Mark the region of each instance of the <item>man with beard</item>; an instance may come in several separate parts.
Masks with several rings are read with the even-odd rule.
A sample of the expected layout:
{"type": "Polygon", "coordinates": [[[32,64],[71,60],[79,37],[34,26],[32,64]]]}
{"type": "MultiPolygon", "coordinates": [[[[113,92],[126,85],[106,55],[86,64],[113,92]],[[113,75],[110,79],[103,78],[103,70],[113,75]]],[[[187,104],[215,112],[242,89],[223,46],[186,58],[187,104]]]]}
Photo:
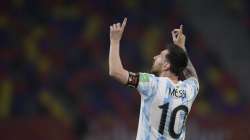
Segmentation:
{"type": "Polygon", "coordinates": [[[174,29],[172,32],[173,44],[167,45],[166,49],[162,50],[158,55],[154,56],[154,61],[151,72],[154,74],[142,73],[138,73],[130,72],[123,68],[119,53],[120,41],[128,18],[125,18],[122,24],[117,23],[110,26],[110,41],[109,64],[109,74],[123,84],[136,88],[141,96],[141,102],[139,122],[137,136],[136,140],[184,140],[185,138],[186,127],[185,126],[187,117],[191,109],[192,104],[198,94],[199,86],[197,74],[187,54],[185,47],[185,36],[183,33],[183,26],[181,25],[179,29],[174,29]]]}

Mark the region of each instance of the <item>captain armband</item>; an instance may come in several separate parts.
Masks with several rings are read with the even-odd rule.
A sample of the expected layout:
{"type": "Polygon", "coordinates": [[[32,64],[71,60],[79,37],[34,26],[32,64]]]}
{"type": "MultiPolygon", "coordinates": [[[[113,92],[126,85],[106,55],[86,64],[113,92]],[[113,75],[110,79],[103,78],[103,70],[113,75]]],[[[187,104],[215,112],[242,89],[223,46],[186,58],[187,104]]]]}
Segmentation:
{"type": "Polygon", "coordinates": [[[126,85],[131,86],[129,87],[137,88],[139,81],[139,73],[137,73],[129,72],[129,75],[128,80],[126,85]]]}

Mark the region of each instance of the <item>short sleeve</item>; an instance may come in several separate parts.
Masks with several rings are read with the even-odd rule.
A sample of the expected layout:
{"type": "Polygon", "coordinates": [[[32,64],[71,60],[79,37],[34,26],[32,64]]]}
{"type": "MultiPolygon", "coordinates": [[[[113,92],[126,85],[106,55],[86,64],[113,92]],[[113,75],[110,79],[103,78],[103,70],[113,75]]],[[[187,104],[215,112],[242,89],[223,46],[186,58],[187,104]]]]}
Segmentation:
{"type": "Polygon", "coordinates": [[[191,77],[183,81],[185,82],[185,83],[191,87],[192,91],[194,91],[194,92],[197,96],[199,89],[199,83],[197,79],[193,77],[191,77]]]}
{"type": "Polygon", "coordinates": [[[150,97],[154,94],[156,86],[157,80],[157,79],[153,74],[143,73],[139,73],[139,80],[137,88],[138,91],[142,97],[150,97]]]}

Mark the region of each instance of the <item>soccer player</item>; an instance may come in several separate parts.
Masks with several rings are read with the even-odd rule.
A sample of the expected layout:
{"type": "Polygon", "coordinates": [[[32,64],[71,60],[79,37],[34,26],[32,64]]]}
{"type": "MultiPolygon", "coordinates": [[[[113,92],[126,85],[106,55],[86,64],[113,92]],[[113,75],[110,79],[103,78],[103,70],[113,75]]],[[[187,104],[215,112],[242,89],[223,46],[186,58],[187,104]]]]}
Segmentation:
{"type": "Polygon", "coordinates": [[[125,18],[122,24],[117,23],[110,26],[110,41],[109,64],[109,74],[123,84],[136,88],[141,96],[141,103],[138,129],[136,140],[184,140],[186,130],[185,123],[193,102],[198,94],[199,86],[197,75],[195,70],[190,60],[187,56],[187,53],[185,47],[185,36],[183,33],[183,26],[181,25],[179,29],[174,29],[172,32],[173,44],[168,45],[167,48],[162,51],[157,55],[153,57],[154,61],[151,72],[154,74],[142,73],[136,73],[125,70],[122,64],[119,53],[120,41],[128,18],[125,18]],[[183,78],[180,81],[182,74],[183,78]]]}

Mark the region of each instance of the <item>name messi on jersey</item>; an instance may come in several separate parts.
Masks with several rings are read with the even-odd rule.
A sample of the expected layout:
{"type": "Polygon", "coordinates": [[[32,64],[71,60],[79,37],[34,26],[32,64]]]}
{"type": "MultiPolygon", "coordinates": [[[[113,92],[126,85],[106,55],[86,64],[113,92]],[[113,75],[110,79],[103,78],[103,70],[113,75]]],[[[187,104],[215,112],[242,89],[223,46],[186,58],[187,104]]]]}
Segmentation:
{"type": "Polygon", "coordinates": [[[186,90],[179,89],[175,89],[169,88],[169,95],[172,96],[176,97],[177,98],[186,98],[186,90]]]}

